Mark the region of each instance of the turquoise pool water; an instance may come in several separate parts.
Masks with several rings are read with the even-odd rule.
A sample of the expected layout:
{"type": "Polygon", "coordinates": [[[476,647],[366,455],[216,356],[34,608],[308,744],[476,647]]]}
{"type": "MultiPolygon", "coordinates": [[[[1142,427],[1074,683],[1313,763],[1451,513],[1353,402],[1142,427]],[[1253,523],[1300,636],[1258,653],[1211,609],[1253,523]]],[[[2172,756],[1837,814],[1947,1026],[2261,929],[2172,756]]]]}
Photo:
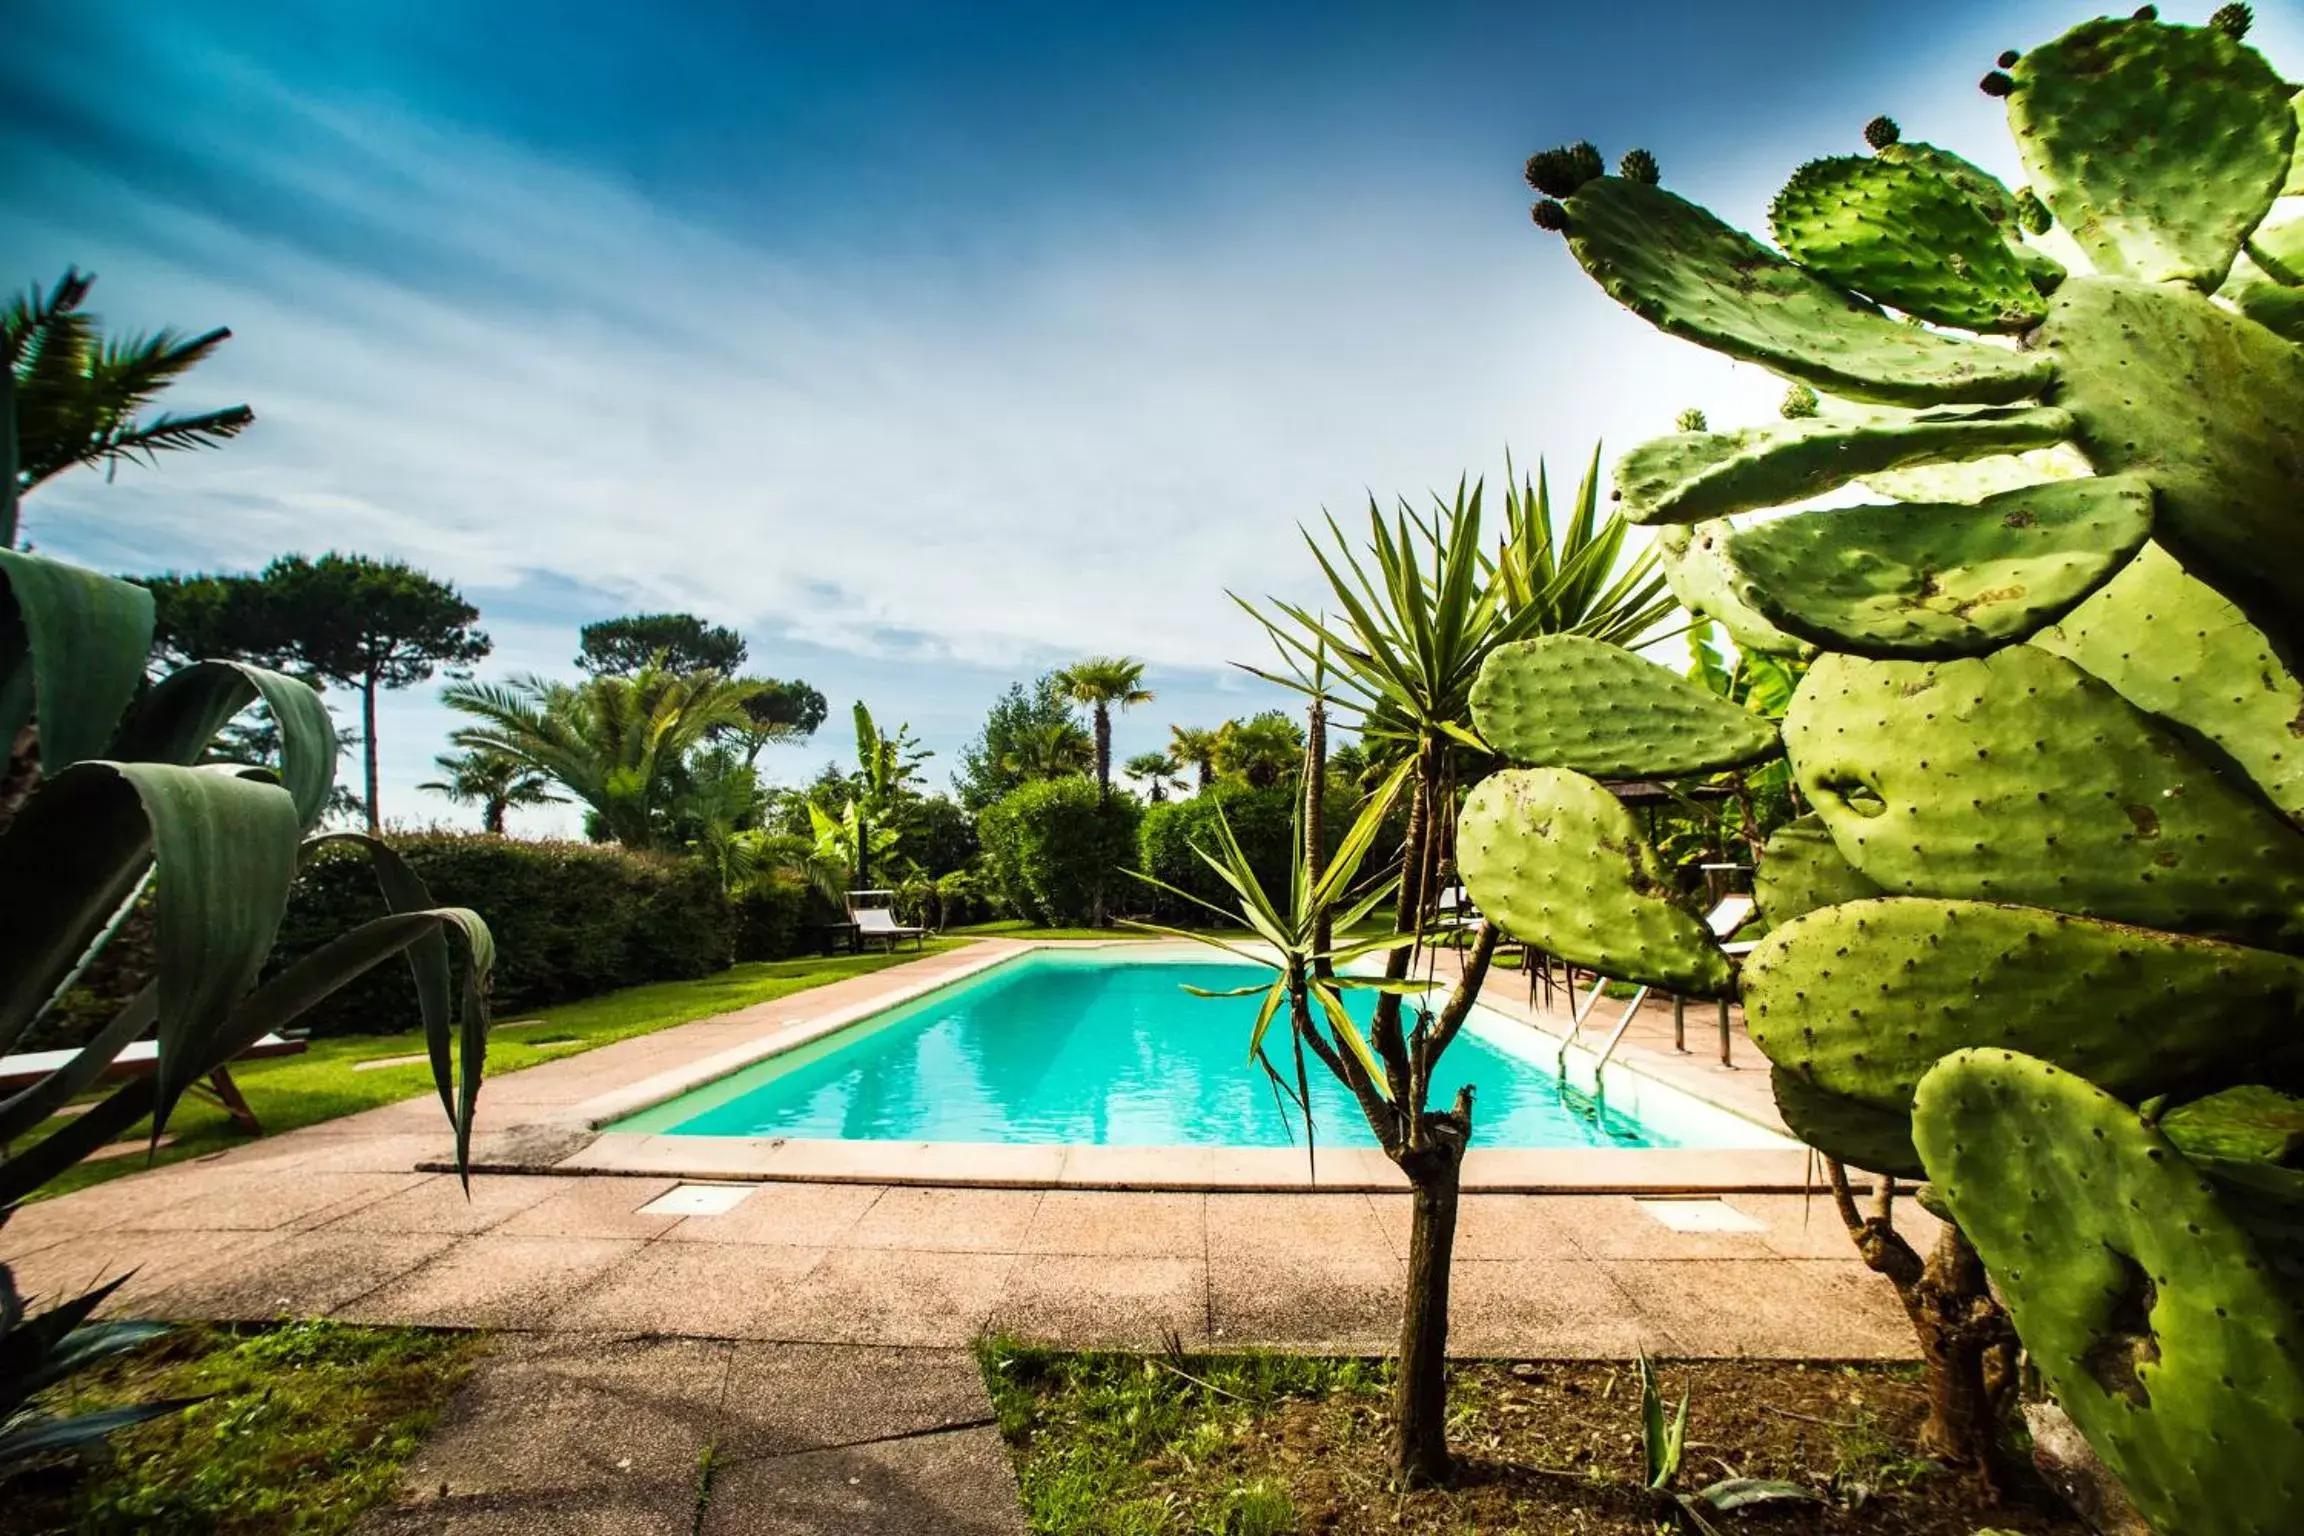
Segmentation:
{"type": "MultiPolygon", "coordinates": [[[[1271,973],[1245,964],[1117,961],[1104,954],[1073,952],[1022,957],[621,1121],[613,1130],[696,1135],[1031,1144],[1278,1147],[1301,1143],[1300,1118],[1283,1114],[1264,1075],[1245,1058],[1258,1000],[1197,998],[1180,989],[1186,983],[1213,990],[1250,984],[1271,973]]],[[[1674,1140],[1559,1083],[1547,1066],[1500,1048],[1488,1035],[1517,1026],[1476,1016],[1443,1057],[1431,1099],[1445,1104],[1465,1082],[1475,1088],[1475,1143],[1511,1147],[1646,1147],[1675,1145],[1674,1140]]],[[[1355,1102],[1315,1061],[1308,1061],[1318,1142],[1324,1145],[1375,1145],[1355,1102]]],[[[1373,996],[1348,993],[1357,1015],[1365,1019],[1373,996]]],[[[1283,1026],[1267,1039],[1285,1070],[1283,1026]]]]}

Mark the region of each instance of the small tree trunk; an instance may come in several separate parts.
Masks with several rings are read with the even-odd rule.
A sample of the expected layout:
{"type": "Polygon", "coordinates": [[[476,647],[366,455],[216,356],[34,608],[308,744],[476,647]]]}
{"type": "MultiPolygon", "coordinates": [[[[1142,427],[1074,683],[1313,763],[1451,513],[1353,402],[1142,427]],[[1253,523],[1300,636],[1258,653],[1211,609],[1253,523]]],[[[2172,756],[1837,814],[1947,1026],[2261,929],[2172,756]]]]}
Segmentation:
{"type": "Polygon", "coordinates": [[[1214,771],[1212,759],[1204,757],[1196,763],[1196,788],[1199,792],[1208,790],[1213,782],[1214,771]]]}
{"type": "MultiPolygon", "coordinates": [[[[1317,885],[1325,871],[1324,788],[1326,761],[1326,721],[1324,701],[1316,694],[1308,707],[1307,738],[1304,762],[1303,811],[1304,860],[1309,883],[1317,885]]],[[[1331,910],[1324,905],[1316,915],[1315,952],[1326,953],[1332,946],[1331,910]]]]}
{"type": "Polygon", "coordinates": [[[365,808],[368,831],[372,834],[380,833],[381,823],[379,801],[379,771],[376,718],[376,704],[377,678],[372,674],[365,679],[363,691],[363,713],[365,785],[365,808]]]}
{"type": "Polygon", "coordinates": [[[1111,743],[1111,727],[1108,707],[1099,701],[1094,708],[1093,717],[1096,764],[1100,806],[1108,799],[1110,783],[1111,743]]]}
{"type": "Polygon", "coordinates": [[[2001,1434],[2002,1418],[2015,1384],[2016,1336],[2003,1308],[1991,1294],[1981,1259],[1956,1223],[1945,1221],[1937,1244],[1925,1261],[1892,1224],[1895,1180],[1883,1178],[1872,1216],[1859,1214],[1842,1164],[1826,1161],[1835,1204],[1867,1266],[1891,1280],[1910,1320],[1921,1352],[1930,1411],[1917,1440],[1922,1453],[1968,1471],[1985,1493],[1996,1499],[2002,1491],[2006,1469],[2001,1434]]]}
{"type": "Polygon", "coordinates": [[[1461,1162],[1470,1127],[1470,1097],[1467,1089],[1447,1114],[1426,1114],[1424,1145],[1399,1150],[1394,1157],[1412,1185],[1412,1231],[1394,1400],[1395,1469],[1403,1487],[1433,1486],[1447,1480],[1452,1464],[1446,1438],[1447,1345],[1453,1246],[1459,1203],[1461,1162]]]}

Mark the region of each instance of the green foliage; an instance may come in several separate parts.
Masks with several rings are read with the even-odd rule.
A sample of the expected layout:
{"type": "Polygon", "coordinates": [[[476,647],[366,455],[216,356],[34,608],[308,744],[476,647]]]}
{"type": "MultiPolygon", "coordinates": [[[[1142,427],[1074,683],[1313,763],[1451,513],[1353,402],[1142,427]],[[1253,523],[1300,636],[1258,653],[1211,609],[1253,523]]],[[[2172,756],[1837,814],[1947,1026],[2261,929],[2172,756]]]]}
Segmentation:
{"type": "Polygon", "coordinates": [[[1227,722],[1218,730],[1213,757],[1219,780],[1233,780],[1258,788],[1273,788],[1295,780],[1300,773],[1306,741],[1304,728],[1287,712],[1275,709],[1227,722]]]}
{"type": "Polygon", "coordinates": [[[1027,783],[1009,793],[979,816],[978,829],[984,851],[986,880],[1003,906],[1044,926],[1076,926],[1090,921],[1111,897],[1125,896],[1126,872],[1137,864],[1136,831],[1142,808],[1125,795],[1101,799],[1094,781],[1082,776],[1027,783]]]}
{"type": "MultiPolygon", "coordinates": [[[[1139,870],[1175,891],[1151,891],[1151,912],[1163,923],[1197,920],[1198,914],[1186,897],[1210,904],[1223,902],[1232,892],[1196,853],[1195,848],[1216,846],[1218,815],[1228,823],[1261,887],[1268,890],[1283,889],[1298,842],[1297,795],[1292,785],[1255,786],[1243,780],[1224,782],[1188,799],[1155,803],[1146,809],[1139,830],[1139,870]]],[[[1331,850],[1343,831],[1339,820],[1329,838],[1331,850]]]]}
{"type": "MultiPolygon", "coordinates": [[[[992,706],[977,737],[960,753],[961,769],[953,778],[961,805],[972,814],[980,813],[1033,777],[1048,776],[1025,771],[1024,765],[1046,762],[1046,753],[1024,747],[1028,736],[1046,740],[1057,726],[1070,727],[1075,741],[1081,729],[1076,707],[1067,699],[1055,673],[1045,674],[1029,685],[1015,682],[992,706]]],[[[1087,758],[1078,765],[1085,772],[1087,758]]]]}
{"type": "Polygon", "coordinates": [[[247,1536],[331,1536],[351,1530],[371,1507],[389,1498],[400,1469],[487,1348],[477,1334],[297,1322],[262,1328],[185,1328],[76,1384],[62,1405],[92,1413],[153,1398],[193,1400],[179,1415],[117,1435],[106,1457],[71,1482],[13,1490],[11,1529],[27,1531],[230,1531],[247,1536]]]}
{"type": "Polygon", "coordinates": [[[509,809],[562,802],[562,797],[550,793],[551,780],[531,765],[497,751],[469,748],[458,753],[437,755],[435,762],[444,778],[423,783],[417,787],[437,792],[456,802],[480,805],[484,832],[503,836],[509,809]]]}
{"type": "Polygon", "coordinates": [[[1098,785],[1108,793],[1111,779],[1111,710],[1152,702],[1155,694],[1142,686],[1144,663],[1128,657],[1092,657],[1055,673],[1059,688],[1066,697],[1091,709],[1094,735],[1094,764],[1098,785]]]}
{"type": "Polygon", "coordinates": [[[593,622],[582,626],[575,665],[589,675],[632,675],[651,667],[675,673],[716,672],[734,677],[748,658],[748,645],[738,632],[686,613],[647,613],[593,622]]]}
{"type": "MultiPolygon", "coordinates": [[[[695,858],[568,842],[515,840],[455,833],[416,833],[390,838],[392,850],[444,901],[479,912],[496,936],[495,1007],[519,1013],[640,983],[706,976],[728,965],[734,945],[730,905],[713,870],[695,858]]],[[[305,955],[378,908],[374,890],[356,858],[326,848],[306,862],[280,928],[278,967],[305,955]]],[[[315,1034],[384,1033],[407,1028],[415,1019],[404,979],[376,973],[346,989],[307,1017],[315,1034]]],[[[794,940],[777,954],[756,951],[745,958],[776,958],[793,952],[794,940]]]]}
{"type": "Polygon", "coordinates": [[[254,414],[245,404],[186,415],[140,417],[138,413],[230,338],[230,331],[219,327],[188,339],[172,329],[114,339],[101,335],[99,317],[83,308],[95,277],[69,269],[44,295],[36,288],[15,297],[0,316],[0,344],[14,382],[12,486],[0,528],[0,548],[14,548],[18,538],[15,498],[72,467],[154,461],[159,452],[214,446],[253,425],[254,414]]]}
{"type": "Polygon", "coordinates": [[[675,846],[679,840],[673,816],[678,780],[689,755],[716,732],[743,728],[756,685],[732,681],[716,673],[675,674],[651,667],[631,676],[604,674],[574,686],[527,675],[499,683],[459,682],[442,691],[446,704],[478,722],[453,731],[451,740],[461,748],[495,753],[526,764],[564,788],[591,811],[593,831],[637,851],[675,846]]]}

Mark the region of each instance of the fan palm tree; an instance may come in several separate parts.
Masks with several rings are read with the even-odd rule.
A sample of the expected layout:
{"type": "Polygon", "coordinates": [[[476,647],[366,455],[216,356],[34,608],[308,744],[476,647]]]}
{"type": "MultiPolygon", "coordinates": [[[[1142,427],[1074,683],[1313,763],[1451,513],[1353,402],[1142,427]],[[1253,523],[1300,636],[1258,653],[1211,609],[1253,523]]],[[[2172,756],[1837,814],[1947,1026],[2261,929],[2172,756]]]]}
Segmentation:
{"type": "Polygon", "coordinates": [[[1172,757],[1164,752],[1154,751],[1135,755],[1124,763],[1123,770],[1127,776],[1144,783],[1150,800],[1156,804],[1165,801],[1171,791],[1181,787],[1182,782],[1178,775],[1178,766],[1172,757]]]}
{"type": "Polygon", "coordinates": [[[1300,769],[1305,745],[1304,731],[1285,712],[1268,711],[1244,719],[1229,721],[1217,732],[1215,762],[1219,775],[1239,778],[1258,788],[1269,788],[1300,769]]]}
{"type": "Polygon", "coordinates": [[[443,691],[445,703],[480,722],[454,731],[450,740],[459,747],[501,753],[536,769],[591,809],[604,835],[633,849],[657,848],[669,834],[670,784],[676,767],[713,731],[739,728],[746,719],[745,704],[759,685],[710,672],[675,675],[650,666],[631,676],[604,675],[574,686],[526,675],[502,683],[456,682],[443,691]]]}
{"type": "Polygon", "coordinates": [[[1101,800],[1108,798],[1111,773],[1111,708],[1116,705],[1122,708],[1152,702],[1155,694],[1142,686],[1144,663],[1127,657],[1092,657],[1054,674],[1064,697],[1089,706],[1093,713],[1095,770],[1101,800]]]}
{"type": "MultiPolygon", "coordinates": [[[[82,308],[95,278],[70,268],[45,295],[36,287],[15,297],[0,316],[0,343],[15,379],[19,491],[26,491],[76,465],[114,464],[123,459],[152,461],[159,452],[212,446],[239,434],[254,422],[246,404],[187,415],[139,416],[164,390],[212,354],[232,335],[222,327],[188,338],[171,329],[114,339],[100,335],[98,318],[82,308]]],[[[12,522],[0,530],[0,546],[14,546],[17,531],[12,522]]]]}
{"type": "Polygon", "coordinates": [[[468,749],[462,752],[437,756],[434,761],[445,777],[419,784],[417,788],[438,792],[457,802],[480,805],[484,832],[503,836],[508,809],[564,802],[564,797],[549,792],[551,780],[535,766],[503,753],[484,749],[468,749]]]}
{"type": "Polygon", "coordinates": [[[1205,790],[1213,783],[1216,772],[1217,743],[1221,731],[1183,726],[1171,726],[1170,756],[1176,764],[1193,768],[1196,773],[1196,789],[1205,790]]]}
{"type": "Polygon", "coordinates": [[[1087,772],[1094,762],[1094,746],[1091,737],[1077,725],[1065,720],[1023,730],[1000,760],[1000,771],[1029,781],[1062,778],[1087,772]]]}

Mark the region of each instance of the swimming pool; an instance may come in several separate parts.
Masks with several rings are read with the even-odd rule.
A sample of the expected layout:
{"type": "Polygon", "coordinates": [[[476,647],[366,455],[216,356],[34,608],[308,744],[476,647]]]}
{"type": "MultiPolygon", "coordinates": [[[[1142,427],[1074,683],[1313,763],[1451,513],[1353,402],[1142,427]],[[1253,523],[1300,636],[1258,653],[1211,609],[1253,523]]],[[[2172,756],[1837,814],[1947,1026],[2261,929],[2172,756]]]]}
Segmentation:
{"type": "MultiPolygon", "coordinates": [[[[1301,1118],[1280,1106],[1264,1076],[1245,1057],[1258,999],[1202,999],[1181,990],[1187,984],[1217,991],[1269,977],[1262,967],[1192,958],[1121,958],[1108,951],[1040,952],[1016,958],[612,1123],[606,1130],[669,1135],[1042,1145],[1285,1147],[1302,1142],[1301,1118]]],[[[1706,1103],[1610,1069],[1608,1104],[1555,1071],[1548,1037],[1477,1008],[1435,1075],[1432,1100],[1444,1104],[1467,1082],[1475,1089],[1475,1144],[1519,1148],[1639,1148],[1753,1145],[1756,1128],[1706,1103]]],[[[1374,1139],[1347,1091],[1313,1060],[1308,1066],[1317,1139],[1321,1145],[1373,1147],[1374,1139]]],[[[1288,1067],[1283,1028],[1268,1037],[1275,1061],[1288,1067]]],[[[1357,1016],[1366,1018],[1372,996],[1349,993],[1357,1016]]]]}

